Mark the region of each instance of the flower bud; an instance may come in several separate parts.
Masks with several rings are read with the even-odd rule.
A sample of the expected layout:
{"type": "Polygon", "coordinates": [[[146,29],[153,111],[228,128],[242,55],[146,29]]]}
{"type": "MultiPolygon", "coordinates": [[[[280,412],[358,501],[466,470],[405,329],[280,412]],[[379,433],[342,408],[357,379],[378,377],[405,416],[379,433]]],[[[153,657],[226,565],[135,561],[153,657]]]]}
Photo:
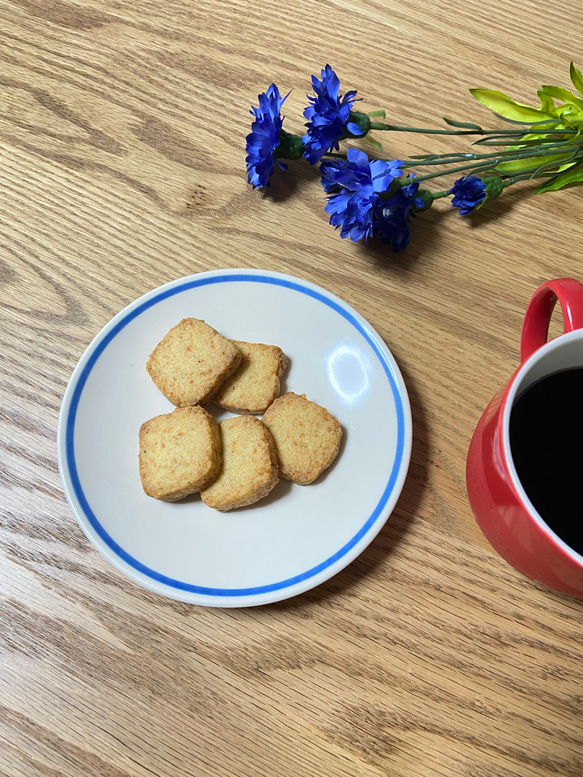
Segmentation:
{"type": "Polygon", "coordinates": [[[368,115],[364,113],[354,111],[350,111],[348,121],[355,123],[359,127],[361,131],[361,135],[355,135],[352,133],[348,133],[348,137],[362,137],[368,134],[371,128],[371,121],[368,115]]]}
{"type": "Polygon", "coordinates": [[[422,212],[430,208],[433,203],[434,199],[433,193],[429,190],[420,188],[417,193],[416,200],[423,200],[423,207],[420,208],[414,205],[414,212],[422,212]]]}
{"type": "Polygon", "coordinates": [[[503,182],[501,178],[497,176],[486,176],[482,179],[485,186],[486,196],[487,200],[493,200],[500,196],[504,188],[503,182]]]}

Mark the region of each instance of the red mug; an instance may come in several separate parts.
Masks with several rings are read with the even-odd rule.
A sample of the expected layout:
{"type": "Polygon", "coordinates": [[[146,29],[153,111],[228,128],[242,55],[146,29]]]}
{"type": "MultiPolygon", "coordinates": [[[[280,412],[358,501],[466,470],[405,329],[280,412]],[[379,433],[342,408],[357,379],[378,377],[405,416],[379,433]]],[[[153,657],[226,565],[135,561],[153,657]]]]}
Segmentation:
{"type": "MultiPolygon", "coordinates": [[[[467,458],[466,481],[469,500],[478,525],[492,546],[503,558],[524,575],[558,592],[583,599],[583,556],[556,534],[536,510],[518,475],[510,444],[510,418],[517,400],[527,389],[550,375],[566,370],[583,367],[583,285],[572,278],[547,281],[536,290],[526,310],[521,337],[521,364],[506,386],[497,392],[484,412],[472,437],[467,458]],[[562,307],[564,333],[547,342],[549,324],[557,299],[562,307]]],[[[583,503],[572,519],[582,521],[583,503]]]]}

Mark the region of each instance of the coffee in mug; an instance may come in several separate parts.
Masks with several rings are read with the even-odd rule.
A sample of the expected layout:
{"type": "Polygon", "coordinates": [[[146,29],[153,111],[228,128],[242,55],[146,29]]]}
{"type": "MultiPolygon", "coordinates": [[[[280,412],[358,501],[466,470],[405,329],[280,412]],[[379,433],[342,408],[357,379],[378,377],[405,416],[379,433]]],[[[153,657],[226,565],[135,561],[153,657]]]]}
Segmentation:
{"type": "Polygon", "coordinates": [[[583,367],[560,371],[543,378],[525,390],[512,407],[510,418],[510,448],[517,474],[526,494],[542,519],[563,541],[578,553],[583,555],[583,367]]]}

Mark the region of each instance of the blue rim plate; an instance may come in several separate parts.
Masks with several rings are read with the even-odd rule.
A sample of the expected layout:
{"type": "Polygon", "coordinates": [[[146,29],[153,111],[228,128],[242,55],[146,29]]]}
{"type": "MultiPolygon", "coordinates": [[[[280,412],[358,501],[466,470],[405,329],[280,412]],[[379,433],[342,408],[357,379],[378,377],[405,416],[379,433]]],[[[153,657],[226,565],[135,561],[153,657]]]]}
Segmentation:
{"type": "MultiPolygon", "coordinates": [[[[395,507],[408,471],[412,440],[412,421],[407,391],[397,364],[385,343],[362,316],[336,296],[300,278],[264,271],[235,269],[201,273],[171,282],[144,295],[115,316],[93,340],[76,366],[63,398],[58,429],[59,466],[66,496],[80,525],[95,547],[115,566],[135,582],[164,596],[205,606],[240,607],[264,604],[292,597],[327,580],[353,561],[376,536],[395,507]],[[201,318],[229,338],[280,345],[291,361],[282,390],[297,392],[324,406],[338,418],[345,432],[337,462],[313,485],[302,487],[281,480],[269,497],[248,508],[223,514],[207,508],[196,495],[173,505],[154,500],[143,494],[138,471],[138,430],[143,421],[173,408],[152,382],[144,368],[149,354],[168,330],[184,317],[201,318]]],[[[210,405],[218,420],[232,415],[210,405]]]]}

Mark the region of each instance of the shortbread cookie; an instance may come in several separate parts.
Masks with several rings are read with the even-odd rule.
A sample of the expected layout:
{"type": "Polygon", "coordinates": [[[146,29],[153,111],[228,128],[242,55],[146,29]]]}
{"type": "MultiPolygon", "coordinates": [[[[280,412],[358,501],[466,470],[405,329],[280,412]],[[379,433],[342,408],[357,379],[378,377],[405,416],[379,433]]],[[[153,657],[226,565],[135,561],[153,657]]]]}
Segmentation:
{"type": "Polygon", "coordinates": [[[219,474],[222,463],[221,441],[217,421],[200,406],[175,409],[172,413],[157,416],[142,424],[139,434],[139,468],[143,489],[147,495],[165,501],[175,501],[198,491],[213,481],[219,474]]]}
{"type": "Polygon", "coordinates": [[[324,408],[300,395],[289,392],[274,400],[262,420],[271,433],[276,447],[280,476],[301,485],[310,484],[332,464],[338,453],[342,436],[342,428],[338,420],[324,408]]]}
{"type": "Polygon", "coordinates": [[[252,504],[269,494],[278,481],[278,469],[275,448],[270,434],[260,420],[252,415],[229,418],[219,424],[223,453],[223,465],[220,475],[210,486],[201,491],[201,498],[206,505],[221,511],[227,511],[252,504]]]}
{"type": "Polygon", "coordinates": [[[192,318],[185,318],[170,330],[152,352],[147,363],[147,369],[155,384],[174,405],[182,407],[204,403],[239,366],[241,356],[236,346],[203,321],[192,318]]]}
{"type": "Polygon", "coordinates": [[[237,369],[212,398],[213,402],[226,409],[236,413],[263,413],[279,394],[281,379],[287,366],[287,358],[281,349],[276,346],[254,343],[250,343],[234,340],[233,342],[242,355],[241,363],[237,369]]]}

